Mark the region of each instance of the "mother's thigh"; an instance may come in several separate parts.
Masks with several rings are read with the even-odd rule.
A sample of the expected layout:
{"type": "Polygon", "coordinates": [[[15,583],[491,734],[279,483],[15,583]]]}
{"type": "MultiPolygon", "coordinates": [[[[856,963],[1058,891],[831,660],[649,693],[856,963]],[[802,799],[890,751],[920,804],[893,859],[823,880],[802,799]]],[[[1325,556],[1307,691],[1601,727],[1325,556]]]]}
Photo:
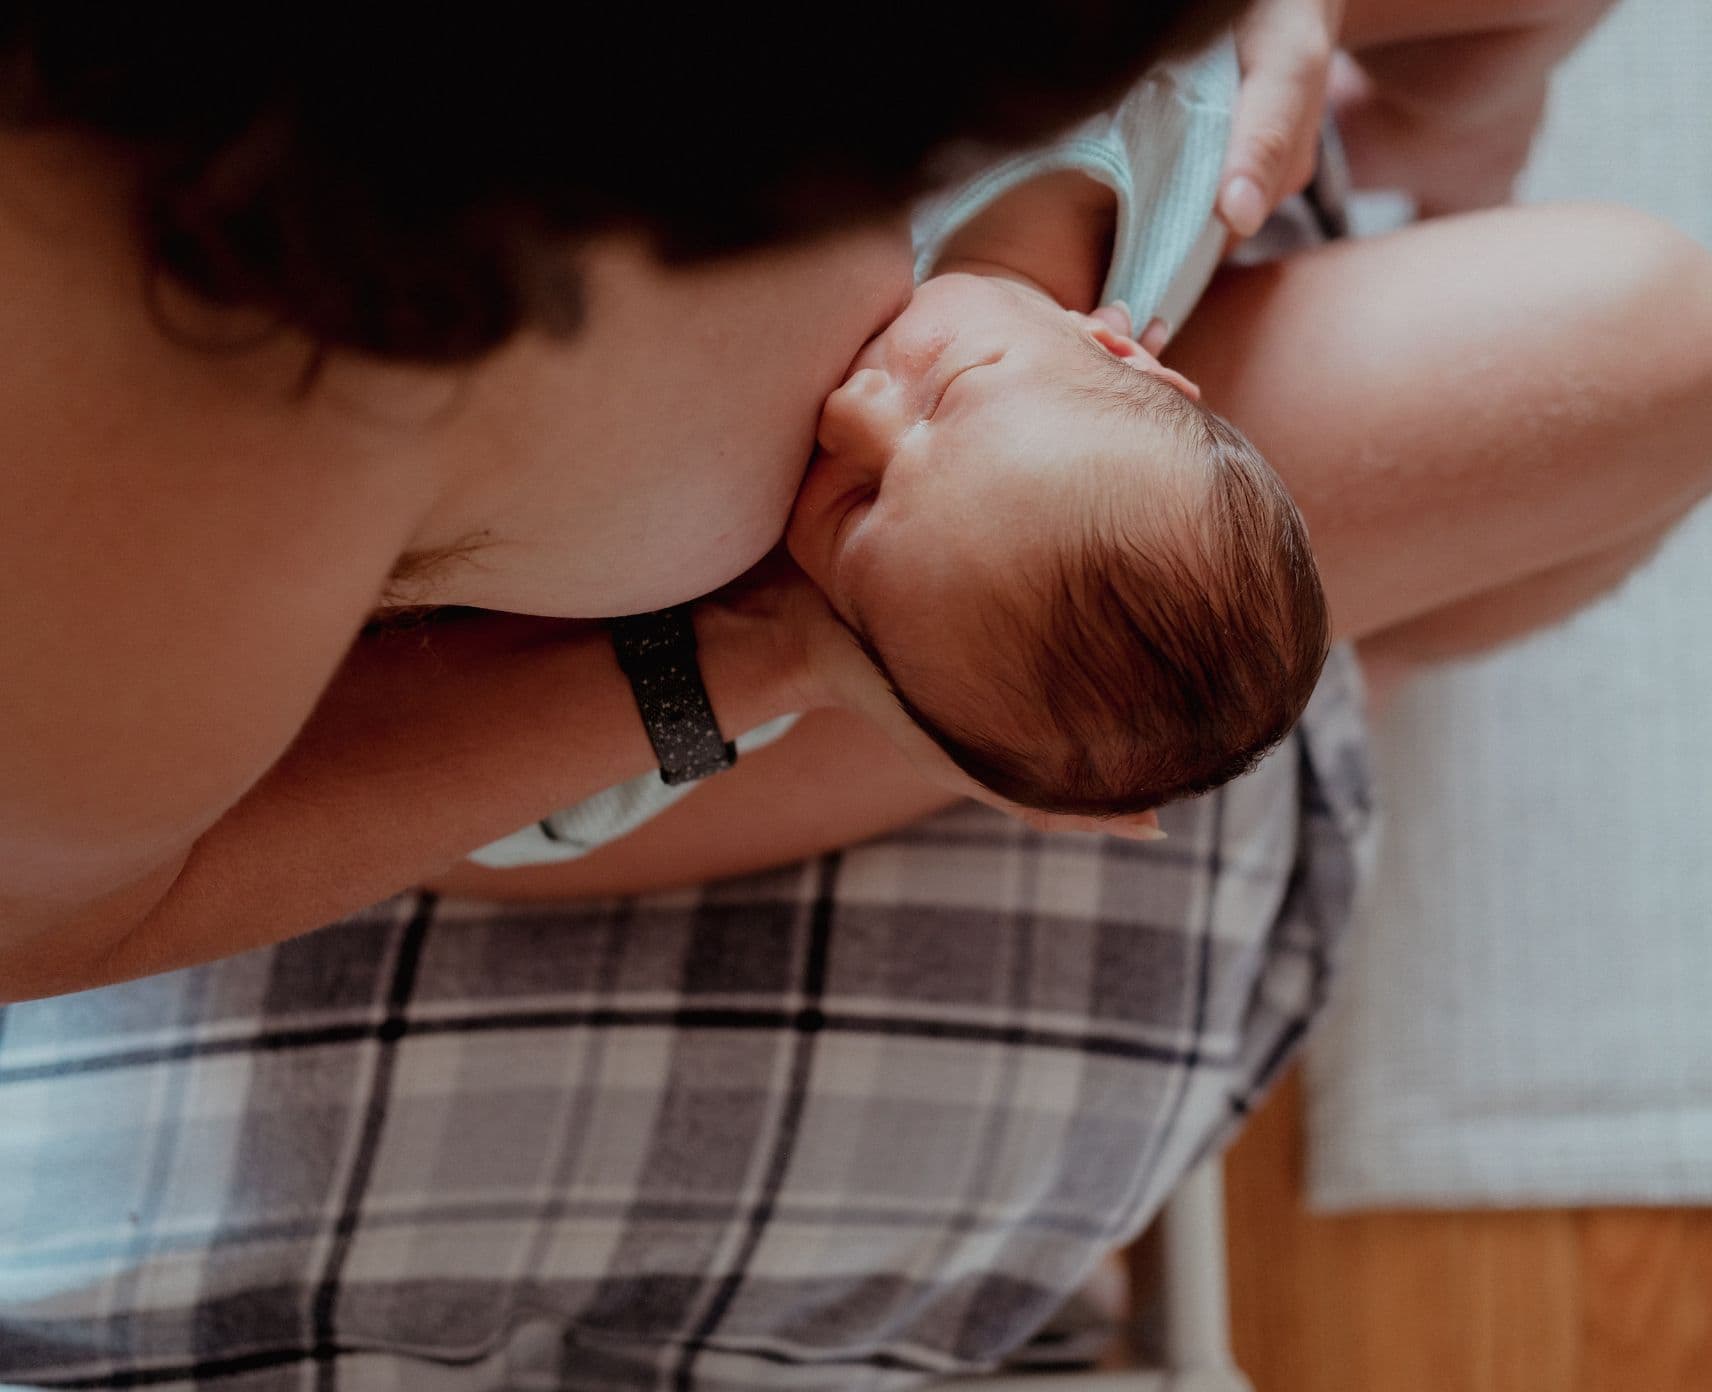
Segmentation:
{"type": "Polygon", "coordinates": [[[405,896],[278,946],[100,990],[13,1005],[0,1012],[0,1384],[174,1382],[241,1365],[337,1386],[656,1388],[666,1385],[809,1389],[876,1385],[875,1366],[949,1373],[1000,1357],[1044,1322],[1112,1246],[1136,1233],[1198,1153],[1226,1134],[1303,1034],[1344,931],[1365,782],[1338,750],[1335,723],[1233,785],[1167,811],[1173,839],[1153,846],[1088,836],[1046,838],[979,806],[773,875],[662,896],[526,908],[405,896]]]}
{"type": "Polygon", "coordinates": [[[1246,430],[1287,482],[1308,521],[1339,637],[1357,638],[1670,524],[1712,486],[1712,256],[1666,224],[1620,208],[1577,206],[1508,209],[1425,224],[1382,238],[1338,244],[1271,265],[1222,273],[1171,347],[1170,364],[1201,382],[1209,404],[1246,430]]]}

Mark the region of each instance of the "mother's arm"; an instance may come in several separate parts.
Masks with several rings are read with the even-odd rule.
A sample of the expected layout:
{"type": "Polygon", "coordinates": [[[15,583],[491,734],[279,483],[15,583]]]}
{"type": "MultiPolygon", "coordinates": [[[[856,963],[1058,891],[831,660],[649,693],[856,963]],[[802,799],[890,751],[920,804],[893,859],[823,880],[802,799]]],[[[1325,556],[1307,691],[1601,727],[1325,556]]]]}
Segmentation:
{"type": "MultiPolygon", "coordinates": [[[[0,1002],[70,991],[230,954],[307,931],[400,890],[547,811],[650,768],[653,757],[603,633],[561,620],[484,616],[414,634],[356,637],[433,489],[418,461],[371,448],[340,412],[288,411],[237,386],[244,364],[163,343],[122,270],[72,285],[31,265],[41,241],[0,230],[7,294],[0,306],[0,547],[9,571],[0,591],[0,1002]]],[[[697,615],[715,711],[734,729],[801,706],[791,624],[774,621],[785,595],[752,595],[697,615]]]]}
{"type": "MultiPolygon", "coordinates": [[[[113,474],[90,472],[70,497],[59,492],[66,471],[45,469],[28,507],[1,508],[0,541],[18,569],[0,596],[0,950],[0,1003],[80,989],[228,955],[302,933],[391,895],[532,818],[649,768],[654,760],[603,631],[566,621],[485,614],[418,633],[351,638],[386,564],[343,568],[331,558],[366,544],[356,509],[315,505],[301,472],[274,499],[234,486],[216,502],[189,503],[165,485],[147,502],[147,469],[134,460],[130,506],[95,501],[113,474]]],[[[704,668],[716,714],[736,729],[798,707],[798,665],[788,647],[793,625],[762,603],[751,609],[706,605],[696,615],[704,668]]],[[[182,469],[155,481],[184,485],[182,469]]]]}
{"type": "MultiPolygon", "coordinates": [[[[1310,526],[1338,637],[1365,642],[1441,618],[1467,629],[1471,641],[1562,616],[1555,600],[1535,604],[1536,581],[1576,562],[1637,550],[1712,489],[1712,256],[1663,224],[1623,209],[1579,207],[1509,209],[1423,225],[1383,239],[1341,244],[1270,266],[1221,274],[1167,357],[1205,388],[1207,401],[1247,430],[1291,488],[1310,526]]],[[[496,898],[623,894],[752,871],[874,836],[947,804],[881,736],[844,712],[821,712],[630,836],[569,865],[499,872],[464,866],[438,883],[447,891],[496,898]]],[[[1434,631],[1435,645],[1454,650],[1456,635],[1434,631]]]]}

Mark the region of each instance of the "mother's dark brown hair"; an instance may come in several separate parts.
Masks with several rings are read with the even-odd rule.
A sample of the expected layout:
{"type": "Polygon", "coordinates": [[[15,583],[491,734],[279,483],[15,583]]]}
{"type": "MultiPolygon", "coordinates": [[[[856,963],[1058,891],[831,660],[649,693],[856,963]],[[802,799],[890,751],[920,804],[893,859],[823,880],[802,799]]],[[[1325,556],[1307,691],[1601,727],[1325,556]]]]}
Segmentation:
{"type": "Polygon", "coordinates": [[[1149,62],[1203,41],[1246,0],[1057,0],[1000,7],[918,5],[893,27],[875,10],[847,16],[836,6],[613,5],[533,8],[456,4],[377,10],[360,5],[119,5],[46,0],[0,7],[0,121],[18,127],[74,130],[92,136],[130,186],[138,239],[151,265],[215,304],[260,307],[323,346],[424,362],[471,361],[527,326],[569,334],[579,322],[578,281],[567,247],[595,232],[628,227],[650,232],[666,259],[687,260],[798,238],[895,210],[930,181],[960,138],[1002,147],[1038,138],[1107,103],[1149,62]]]}

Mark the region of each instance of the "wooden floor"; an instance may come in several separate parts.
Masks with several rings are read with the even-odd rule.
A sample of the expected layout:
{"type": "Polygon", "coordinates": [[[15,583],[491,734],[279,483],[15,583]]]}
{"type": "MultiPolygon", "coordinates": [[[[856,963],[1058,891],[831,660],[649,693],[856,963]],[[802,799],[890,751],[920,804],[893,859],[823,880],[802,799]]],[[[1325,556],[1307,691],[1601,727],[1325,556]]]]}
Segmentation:
{"type": "Polygon", "coordinates": [[[1712,1392],[1712,1210],[1625,1209],[1310,1217],[1303,1209],[1299,1079],[1293,1075],[1271,1098],[1227,1159],[1227,1181],[1234,1336],[1238,1361],[1260,1392],[1712,1392]]]}

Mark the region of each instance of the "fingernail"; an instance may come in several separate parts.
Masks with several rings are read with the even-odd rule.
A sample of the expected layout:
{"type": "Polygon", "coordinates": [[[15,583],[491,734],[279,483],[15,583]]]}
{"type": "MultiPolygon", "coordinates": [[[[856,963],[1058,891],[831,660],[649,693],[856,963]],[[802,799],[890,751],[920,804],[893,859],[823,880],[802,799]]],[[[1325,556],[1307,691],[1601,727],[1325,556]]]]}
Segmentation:
{"type": "Polygon", "coordinates": [[[1144,827],[1134,828],[1133,839],[1152,842],[1168,839],[1167,834],[1164,830],[1156,827],[1144,827]]]}
{"type": "Polygon", "coordinates": [[[1133,313],[1125,300],[1118,299],[1111,302],[1113,306],[1121,310],[1127,323],[1128,323],[1133,330],[1133,313]]]}
{"type": "Polygon", "coordinates": [[[1149,323],[1138,340],[1143,348],[1156,355],[1169,341],[1171,334],[1171,324],[1162,318],[1156,316],[1149,323]]]}
{"type": "Polygon", "coordinates": [[[1254,180],[1246,176],[1237,176],[1227,183],[1220,200],[1220,209],[1226,222],[1239,236],[1250,237],[1259,231],[1267,216],[1265,193],[1254,180]]]}

